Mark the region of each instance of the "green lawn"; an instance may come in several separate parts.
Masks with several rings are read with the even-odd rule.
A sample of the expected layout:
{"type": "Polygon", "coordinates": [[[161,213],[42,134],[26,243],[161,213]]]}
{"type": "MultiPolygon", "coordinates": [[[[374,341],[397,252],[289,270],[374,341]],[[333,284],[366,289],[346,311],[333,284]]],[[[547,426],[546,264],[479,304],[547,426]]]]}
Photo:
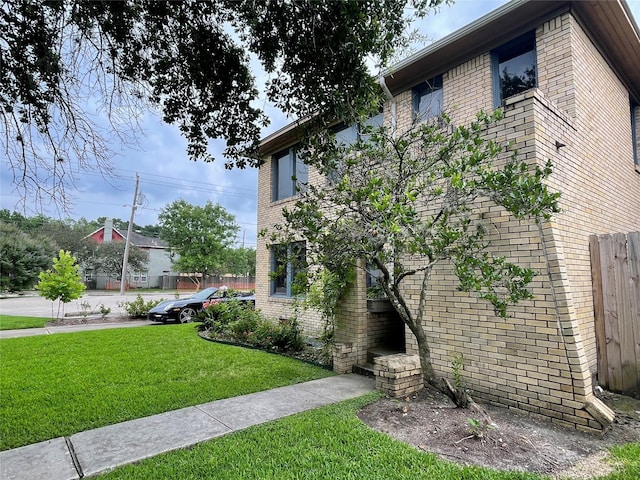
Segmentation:
{"type": "Polygon", "coordinates": [[[331,372],[288,358],[259,351],[208,342],[196,336],[193,324],[104,330],[0,340],[0,451],[48,439],[192,405],[328,376],[331,372]]]}
{"type": "MultiPolygon", "coordinates": [[[[367,403],[376,399],[378,394],[374,392],[363,397],[299,414],[200,444],[190,449],[174,451],[135,464],[121,467],[99,478],[104,479],[142,479],[153,478],[210,479],[383,479],[481,480],[541,480],[547,477],[524,473],[500,472],[478,467],[464,467],[440,460],[434,455],[423,452],[371,429],[357,418],[356,412],[367,403]]],[[[613,451],[624,464],[616,474],[605,477],[609,480],[630,480],[640,478],[640,442],[613,451]]]]}
{"type": "Polygon", "coordinates": [[[50,321],[50,317],[32,317],[8,315],[0,315],[0,330],[24,329],[44,327],[47,322],[50,321]]]}

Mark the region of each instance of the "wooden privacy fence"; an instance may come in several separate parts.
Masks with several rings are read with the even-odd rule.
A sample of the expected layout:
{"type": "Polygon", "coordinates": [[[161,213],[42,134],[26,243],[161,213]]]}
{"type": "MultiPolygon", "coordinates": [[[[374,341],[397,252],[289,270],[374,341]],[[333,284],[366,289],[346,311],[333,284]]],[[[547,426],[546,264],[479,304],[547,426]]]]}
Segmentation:
{"type": "Polygon", "coordinates": [[[590,236],[590,246],[594,301],[594,309],[598,359],[598,382],[610,390],[640,398],[640,231],[626,234],[596,235],[590,236]]]}

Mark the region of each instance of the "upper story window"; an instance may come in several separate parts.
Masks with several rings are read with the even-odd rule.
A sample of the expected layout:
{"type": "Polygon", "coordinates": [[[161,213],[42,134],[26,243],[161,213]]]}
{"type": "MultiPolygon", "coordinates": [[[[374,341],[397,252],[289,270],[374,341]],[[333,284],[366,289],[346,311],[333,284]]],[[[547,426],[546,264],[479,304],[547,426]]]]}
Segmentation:
{"type": "Polygon", "coordinates": [[[273,156],[272,163],[272,200],[274,201],[295,196],[299,188],[308,182],[308,170],[306,166],[299,157],[294,147],[292,147],[273,156]]]}
{"type": "Polygon", "coordinates": [[[356,143],[358,136],[357,125],[353,124],[348,126],[341,123],[337,128],[335,132],[336,143],[345,147],[348,147],[356,143]]]}
{"type": "Polygon", "coordinates": [[[349,147],[355,144],[358,140],[365,141],[367,140],[368,136],[365,130],[368,128],[380,128],[383,124],[383,113],[382,111],[371,117],[370,117],[359,125],[355,123],[348,125],[341,123],[334,127],[335,136],[337,144],[345,147],[349,147]]]}
{"type": "Polygon", "coordinates": [[[442,75],[438,75],[413,87],[412,91],[412,95],[414,119],[417,121],[423,121],[441,115],[443,107],[443,84],[442,75]]]}
{"type": "MultiPolygon", "coordinates": [[[[343,122],[334,128],[336,142],[338,145],[347,149],[352,146],[359,140],[364,142],[368,141],[370,129],[375,129],[383,126],[383,111],[367,119],[359,125],[355,123],[347,126],[343,122]]],[[[335,185],[341,177],[342,171],[342,162],[328,173],[326,182],[330,185],[335,185]]]]}
{"type": "Polygon", "coordinates": [[[494,107],[500,107],[504,99],[530,89],[537,85],[537,66],[535,46],[535,32],[532,31],[513,40],[495,49],[492,53],[492,62],[494,93],[494,107]]]}

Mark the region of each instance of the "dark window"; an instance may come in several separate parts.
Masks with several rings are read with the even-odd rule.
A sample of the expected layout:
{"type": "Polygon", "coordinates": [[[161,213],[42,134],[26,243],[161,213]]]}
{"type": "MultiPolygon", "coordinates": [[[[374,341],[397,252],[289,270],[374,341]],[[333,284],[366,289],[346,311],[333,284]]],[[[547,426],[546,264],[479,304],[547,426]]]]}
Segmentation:
{"type": "Polygon", "coordinates": [[[496,49],[492,53],[492,60],[494,91],[494,104],[496,108],[502,105],[504,99],[530,89],[537,85],[537,69],[535,45],[535,32],[531,32],[519,37],[496,49]]]}
{"type": "MultiPolygon", "coordinates": [[[[382,127],[383,123],[383,113],[382,111],[364,121],[361,125],[353,124],[348,126],[343,123],[338,124],[334,129],[335,136],[337,144],[347,149],[353,146],[358,140],[365,142],[369,140],[371,130],[382,127]]],[[[342,172],[342,162],[333,169],[327,174],[327,181],[329,185],[335,185],[340,179],[342,172]]]]}
{"type": "Polygon", "coordinates": [[[421,83],[413,87],[412,92],[414,119],[417,121],[423,121],[433,117],[436,117],[442,114],[443,104],[443,84],[442,75],[439,75],[427,81],[421,83]]]}
{"type": "Polygon", "coordinates": [[[306,270],[306,247],[304,242],[293,242],[295,243],[275,245],[271,247],[271,296],[278,296],[291,297],[295,296],[295,286],[294,282],[298,275],[302,273],[306,270]]]}
{"type": "Polygon", "coordinates": [[[308,172],[307,166],[302,161],[294,148],[290,148],[273,156],[272,166],[273,172],[273,185],[272,200],[278,200],[291,197],[295,195],[299,189],[303,187],[307,182],[308,172]]]}

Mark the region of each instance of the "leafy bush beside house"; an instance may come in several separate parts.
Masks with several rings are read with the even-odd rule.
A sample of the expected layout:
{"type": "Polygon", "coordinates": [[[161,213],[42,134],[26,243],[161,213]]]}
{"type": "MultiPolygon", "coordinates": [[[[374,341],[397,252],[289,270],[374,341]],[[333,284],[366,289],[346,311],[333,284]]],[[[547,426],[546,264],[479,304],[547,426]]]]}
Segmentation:
{"type": "Polygon", "coordinates": [[[210,338],[231,341],[258,347],[268,350],[283,353],[292,353],[301,351],[305,344],[298,321],[294,319],[284,319],[277,321],[265,319],[259,311],[237,301],[231,301],[210,305],[199,314],[199,318],[203,322],[202,329],[210,338]]]}

